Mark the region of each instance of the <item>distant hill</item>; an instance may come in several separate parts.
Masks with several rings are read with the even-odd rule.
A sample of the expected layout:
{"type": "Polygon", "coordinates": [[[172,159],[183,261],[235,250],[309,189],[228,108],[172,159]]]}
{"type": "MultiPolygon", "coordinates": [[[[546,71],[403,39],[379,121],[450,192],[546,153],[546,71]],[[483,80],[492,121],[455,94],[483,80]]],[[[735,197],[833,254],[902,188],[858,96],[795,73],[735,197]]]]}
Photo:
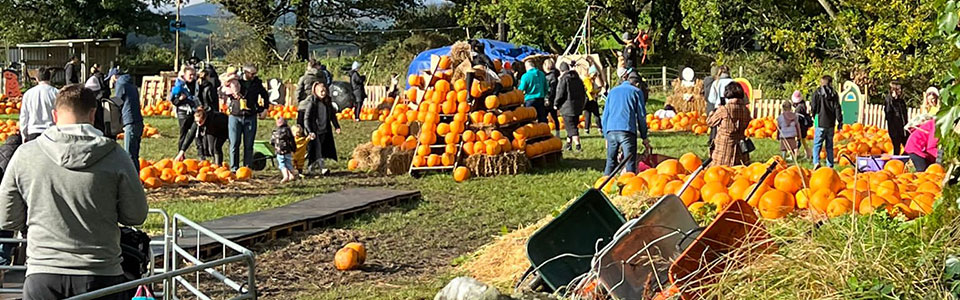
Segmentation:
{"type": "Polygon", "coordinates": [[[219,4],[211,3],[203,2],[205,3],[198,3],[186,6],[181,9],[181,16],[194,16],[217,17],[221,17],[234,16],[224,9],[219,4]]]}

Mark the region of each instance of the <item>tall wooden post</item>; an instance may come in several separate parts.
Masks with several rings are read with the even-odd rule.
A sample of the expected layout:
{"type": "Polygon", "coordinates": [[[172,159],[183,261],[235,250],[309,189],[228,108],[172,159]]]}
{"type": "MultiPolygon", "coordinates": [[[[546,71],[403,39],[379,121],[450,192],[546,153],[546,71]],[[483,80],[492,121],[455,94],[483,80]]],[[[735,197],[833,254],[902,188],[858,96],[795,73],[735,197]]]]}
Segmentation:
{"type": "Polygon", "coordinates": [[[180,13],[182,0],[176,0],[176,21],[175,25],[177,25],[175,29],[175,53],[174,72],[178,72],[180,68],[180,33],[179,26],[181,19],[180,13]]]}

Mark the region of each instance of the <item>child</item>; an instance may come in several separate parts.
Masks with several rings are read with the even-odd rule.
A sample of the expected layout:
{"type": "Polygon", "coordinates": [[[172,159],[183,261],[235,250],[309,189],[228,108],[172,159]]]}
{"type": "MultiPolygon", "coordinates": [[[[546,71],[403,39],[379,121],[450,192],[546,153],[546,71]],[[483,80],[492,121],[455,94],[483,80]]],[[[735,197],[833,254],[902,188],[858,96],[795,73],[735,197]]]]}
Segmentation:
{"type": "MultiPolygon", "coordinates": [[[[220,80],[222,84],[220,90],[223,96],[222,98],[227,99],[227,103],[225,103],[228,108],[231,107],[230,101],[240,98],[240,90],[239,77],[237,73],[237,69],[234,67],[229,67],[226,73],[221,76],[220,80]]],[[[240,102],[243,104],[244,102],[240,102]]]]}
{"type": "Polygon", "coordinates": [[[792,96],[793,111],[797,114],[799,126],[800,124],[799,141],[804,149],[806,157],[812,157],[811,151],[809,147],[806,143],[808,129],[813,126],[813,119],[809,113],[801,92],[799,90],[795,90],[792,96]]]}
{"type": "Polygon", "coordinates": [[[282,173],[283,177],[280,183],[285,183],[291,181],[296,180],[297,176],[296,172],[293,167],[292,156],[296,149],[296,145],[293,134],[285,119],[281,117],[276,119],[276,127],[271,136],[271,143],[274,147],[277,156],[278,166],[282,173]]]}
{"type": "Polygon", "coordinates": [[[793,106],[790,101],[784,101],[781,106],[782,112],[777,119],[778,127],[778,132],[781,145],[781,156],[786,158],[788,150],[794,158],[797,154],[798,144],[798,139],[800,132],[800,127],[797,114],[792,111],[793,106]]]}
{"type": "Polygon", "coordinates": [[[291,126],[291,130],[295,138],[296,149],[293,155],[293,160],[294,166],[297,171],[302,174],[304,169],[307,150],[307,144],[309,140],[304,133],[303,129],[298,125],[291,126]]]}
{"type": "Polygon", "coordinates": [[[675,110],[672,105],[667,104],[662,109],[655,112],[655,116],[662,120],[668,120],[674,118],[677,114],[675,110]]]}
{"type": "MultiPolygon", "coordinates": [[[[228,139],[228,116],[215,110],[198,109],[194,114],[194,119],[197,126],[196,134],[196,138],[198,146],[198,155],[201,160],[205,160],[209,157],[213,157],[213,162],[217,165],[222,165],[223,161],[223,146],[228,139]]],[[[185,151],[181,150],[176,157],[176,161],[182,161],[185,157],[185,151]]]]}

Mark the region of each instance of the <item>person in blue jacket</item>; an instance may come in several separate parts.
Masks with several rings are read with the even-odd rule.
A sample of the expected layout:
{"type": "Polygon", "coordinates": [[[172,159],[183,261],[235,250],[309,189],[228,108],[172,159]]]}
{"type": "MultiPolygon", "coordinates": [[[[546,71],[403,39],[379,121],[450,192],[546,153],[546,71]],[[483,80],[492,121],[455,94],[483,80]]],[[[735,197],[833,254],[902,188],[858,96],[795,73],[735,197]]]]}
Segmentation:
{"type": "Polygon", "coordinates": [[[547,83],[546,76],[542,71],[537,69],[533,61],[529,60],[525,62],[526,73],[524,72],[518,85],[518,89],[524,92],[525,107],[532,107],[536,110],[538,122],[547,123],[547,117],[545,105],[545,99],[549,88],[547,83]]]}
{"type": "Polygon", "coordinates": [[[125,72],[119,67],[114,67],[109,72],[107,77],[111,86],[116,92],[114,97],[116,98],[115,103],[122,103],[121,110],[121,120],[123,124],[124,136],[124,148],[128,153],[137,169],[139,170],[139,156],[141,139],[144,127],[144,122],[141,112],[139,92],[130,75],[125,72]]]}
{"type": "Polygon", "coordinates": [[[607,98],[606,105],[601,118],[604,135],[607,142],[607,159],[603,175],[612,176],[615,166],[619,163],[618,150],[622,152],[623,158],[628,158],[627,171],[637,173],[637,156],[632,154],[636,154],[638,149],[637,140],[638,135],[643,140],[643,144],[646,149],[652,149],[648,137],[648,130],[645,118],[646,114],[644,93],[639,87],[642,83],[640,76],[633,71],[625,75],[626,79],[619,85],[610,90],[607,98]]]}

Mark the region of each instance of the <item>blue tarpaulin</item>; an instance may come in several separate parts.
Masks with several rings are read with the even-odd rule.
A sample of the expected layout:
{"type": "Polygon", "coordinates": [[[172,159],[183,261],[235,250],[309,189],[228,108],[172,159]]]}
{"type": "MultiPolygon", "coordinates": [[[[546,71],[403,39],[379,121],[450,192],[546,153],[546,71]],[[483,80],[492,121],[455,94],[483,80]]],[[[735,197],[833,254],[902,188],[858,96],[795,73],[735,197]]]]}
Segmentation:
{"type": "MultiPolygon", "coordinates": [[[[485,53],[491,60],[498,59],[505,62],[514,60],[519,61],[528,56],[539,54],[548,54],[547,52],[528,46],[517,46],[513,44],[500,41],[483,39],[477,40],[484,45],[485,53]]],[[[431,55],[450,55],[451,46],[446,46],[440,48],[432,49],[422,52],[415,57],[408,68],[408,76],[412,74],[418,74],[430,68],[430,59],[431,55]]]]}

